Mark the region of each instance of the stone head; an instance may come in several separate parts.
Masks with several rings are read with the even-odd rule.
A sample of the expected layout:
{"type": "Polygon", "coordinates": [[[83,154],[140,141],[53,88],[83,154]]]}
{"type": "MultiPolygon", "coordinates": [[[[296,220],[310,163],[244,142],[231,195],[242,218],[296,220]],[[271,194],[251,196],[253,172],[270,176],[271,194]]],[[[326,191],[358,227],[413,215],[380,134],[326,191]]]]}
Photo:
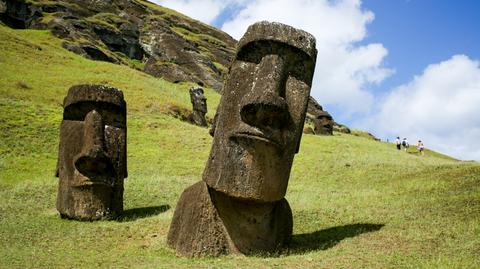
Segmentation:
{"type": "Polygon", "coordinates": [[[193,87],[189,89],[193,110],[201,112],[204,114],[208,113],[207,112],[207,107],[206,98],[205,98],[203,89],[199,87],[193,87]]]}
{"type": "Polygon", "coordinates": [[[315,128],[315,132],[321,134],[332,134],[333,130],[333,126],[334,124],[332,116],[327,112],[325,111],[320,111],[316,116],[314,120],[315,128]]]}
{"type": "Polygon", "coordinates": [[[316,58],[315,40],[313,36],[301,30],[280,23],[260,22],[249,27],[246,33],[238,43],[236,56],[231,65],[218,109],[212,149],[202,178],[211,188],[237,198],[256,201],[278,201],[284,197],[294,156],[298,151],[304,123],[316,58]]]}
{"type": "Polygon", "coordinates": [[[63,217],[88,220],[103,218],[120,213],[123,209],[123,179],[127,177],[126,160],[126,104],[121,91],[111,87],[99,85],[78,85],[70,88],[64,100],[64,109],[63,118],[60,129],[60,141],[57,168],[57,175],[59,179],[59,190],[57,200],[57,208],[63,217]]]}

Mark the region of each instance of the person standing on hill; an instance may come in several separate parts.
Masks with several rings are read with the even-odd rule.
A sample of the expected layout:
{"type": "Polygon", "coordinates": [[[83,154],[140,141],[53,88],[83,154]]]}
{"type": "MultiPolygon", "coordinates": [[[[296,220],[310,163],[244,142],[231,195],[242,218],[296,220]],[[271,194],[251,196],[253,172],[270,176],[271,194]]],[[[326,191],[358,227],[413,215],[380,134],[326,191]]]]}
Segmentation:
{"type": "Polygon", "coordinates": [[[405,151],[406,153],[409,147],[409,144],[407,139],[405,137],[402,142],[402,146],[404,147],[405,151]]]}
{"type": "Polygon", "coordinates": [[[419,151],[420,155],[422,155],[423,157],[424,153],[424,145],[422,141],[420,140],[418,140],[417,147],[417,148],[419,151]]]}
{"type": "Polygon", "coordinates": [[[397,150],[400,150],[401,148],[401,142],[399,137],[397,136],[396,140],[395,141],[397,150]]]}

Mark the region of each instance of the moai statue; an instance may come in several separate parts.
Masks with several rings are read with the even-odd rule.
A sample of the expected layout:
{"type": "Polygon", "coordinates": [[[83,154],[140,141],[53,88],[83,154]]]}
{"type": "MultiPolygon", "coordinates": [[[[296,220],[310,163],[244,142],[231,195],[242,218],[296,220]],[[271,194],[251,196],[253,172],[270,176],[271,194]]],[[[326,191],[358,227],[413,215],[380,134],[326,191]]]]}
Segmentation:
{"type": "Polygon", "coordinates": [[[181,256],[212,256],[235,253],[251,254],[257,252],[268,252],[277,250],[288,242],[292,233],[292,213],[285,196],[293,158],[299,149],[316,58],[315,40],[313,36],[305,32],[280,23],[260,22],[250,26],[238,44],[236,56],[231,66],[218,109],[212,148],[203,175],[203,180],[184,190],[177,205],[170,228],[167,242],[181,256]]]}
{"type": "Polygon", "coordinates": [[[193,111],[191,115],[191,119],[194,124],[201,126],[207,126],[207,122],[205,116],[207,112],[207,107],[206,98],[205,98],[203,89],[199,87],[193,87],[189,89],[190,95],[193,111]]]}
{"type": "Polygon", "coordinates": [[[123,180],[127,177],[126,160],[126,104],[121,91],[111,87],[99,85],[78,85],[70,88],[64,100],[64,109],[63,118],[60,129],[60,141],[56,175],[59,179],[59,184],[57,200],[57,208],[62,218],[82,220],[96,220],[104,218],[114,217],[123,211],[123,191],[124,187],[123,180]]]}
{"type": "Polygon", "coordinates": [[[335,123],[332,116],[328,112],[323,110],[323,108],[314,98],[310,96],[309,98],[307,110],[307,121],[314,125],[314,133],[318,135],[333,135],[333,130],[335,123]]]}
{"type": "Polygon", "coordinates": [[[333,130],[334,122],[332,117],[328,112],[324,111],[320,111],[315,115],[315,119],[313,120],[314,124],[314,130],[315,134],[320,135],[333,135],[333,130]]]}

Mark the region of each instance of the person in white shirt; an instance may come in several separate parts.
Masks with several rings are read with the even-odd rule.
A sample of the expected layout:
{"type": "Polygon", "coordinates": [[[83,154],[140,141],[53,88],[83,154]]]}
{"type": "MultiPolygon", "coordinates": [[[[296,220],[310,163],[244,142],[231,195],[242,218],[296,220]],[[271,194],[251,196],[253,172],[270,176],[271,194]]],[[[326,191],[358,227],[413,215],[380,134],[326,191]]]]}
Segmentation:
{"type": "Polygon", "coordinates": [[[420,155],[422,155],[423,157],[424,153],[424,145],[422,141],[420,140],[418,140],[417,147],[417,148],[419,151],[420,155]]]}

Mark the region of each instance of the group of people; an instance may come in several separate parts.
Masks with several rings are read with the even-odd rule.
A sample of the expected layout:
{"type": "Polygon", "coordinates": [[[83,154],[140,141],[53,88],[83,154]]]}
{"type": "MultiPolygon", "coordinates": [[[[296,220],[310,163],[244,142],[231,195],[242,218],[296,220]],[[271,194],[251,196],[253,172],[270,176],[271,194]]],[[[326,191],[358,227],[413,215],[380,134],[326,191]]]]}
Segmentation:
{"type": "MultiPolygon", "coordinates": [[[[403,138],[403,140],[400,140],[400,137],[397,136],[396,140],[396,144],[397,150],[401,150],[402,146],[404,149],[406,153],[410,145],[409,144],[407,138],[403,138]]],[[[424,155],[424,145],[422,141],[420,140],[418,140],[417,147],[418,150],[421,155],[424,155]]]]}

